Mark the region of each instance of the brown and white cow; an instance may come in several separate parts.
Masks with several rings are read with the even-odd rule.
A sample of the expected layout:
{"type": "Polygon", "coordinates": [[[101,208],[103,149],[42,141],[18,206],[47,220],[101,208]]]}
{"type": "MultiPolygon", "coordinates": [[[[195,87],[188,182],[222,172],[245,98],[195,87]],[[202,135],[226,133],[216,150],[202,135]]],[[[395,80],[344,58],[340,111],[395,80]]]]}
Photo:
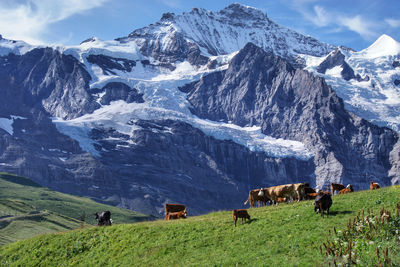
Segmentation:
{"type": "Polygon", "coordinates": [[[287,199],[285,198],[278,197],[277,200],[278,203],[286,203],[287,201],[287,199]]]}
{"type": "Polygon", "coordinates": [[[165,206],[165,219],[167,219],[167,215],[170,213],[178,212],[182,212],[181,211],[186,213],[186,206],[182,204],[172,204],[166,203],[165,206]]]}
{"type": "Polygon", "coordinates": [[[297,197],[296,196],[298,203],[300,200],[304,200],[306,195],[305,192],[305,188],[310,186],[308,185],[310,184],[302,183],[297,183],[293,185],[295,186],[294,187],[297,197]]]}
{"type": "Polygon", "coordinates": [[[268,193],[272,201],[276,204],[278,203],[278,198],[286,198],[286,200],[292,201],[296,199],[299,201],[305,197],[304,190],[304,185],[303,183],[299,183],[297,184],[289,184],[281,185],[270,187],[265,189],[268,193]]]}
{"type": "Polygon", "coordinates": [[[335,195],[335,191],[339,192],[341,190],[347,188],[343,185],[338,183],[331,183],[331,194],[334,195],[335,195]]]}
{"type": "Polygon", "coordinates": [[[248,219],[250,220],[250,216],[247,211],[246,209],[237,209],[233,210],[233,220],[236,228],[236,225],[238,218],[241,218],[243,223],[243,219],[245,222],[247,218],[248,219]]]}
{"type": "Polygon", "coordinates": [[[349,193],[354,192],[353,188],[351,184],[349,184],[346,186],[347,187],[339,191],[339,194],[345,194],[349,193]]]}
{"type": "Polygon", "coordinates": [[[245,205],[249,203],[251,208],[255,207],[255,206],[257,202],[262,206],[264,205],[264,207],[269,200],[270,202],[270,198],[268,192],[264,189],[260,188],[262,189],[256,189],[249,191],[249,195],[247,200],[244,202],[244,206],[245,205]]]}
{"type": "Polygon", "coordinates": [[[378,183],[374,182],[371,181],[370,184],[370,190],[373,190],[381,188],[380,187],[380,185],[378,183]]]}

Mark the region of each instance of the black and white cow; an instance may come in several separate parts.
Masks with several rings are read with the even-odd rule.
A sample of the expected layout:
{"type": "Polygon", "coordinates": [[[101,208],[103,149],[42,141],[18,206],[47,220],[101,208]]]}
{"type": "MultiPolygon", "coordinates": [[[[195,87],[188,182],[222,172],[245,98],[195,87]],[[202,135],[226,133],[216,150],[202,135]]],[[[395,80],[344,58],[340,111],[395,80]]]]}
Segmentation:
{"type": "Polygon", "coordinates": [[[98,220],[98,226],[103,226],[112,225],[111,212],[109,211],[104,211],[102,212],[98,212],[94,214],[96,217],[97,222],[98,220]]]}

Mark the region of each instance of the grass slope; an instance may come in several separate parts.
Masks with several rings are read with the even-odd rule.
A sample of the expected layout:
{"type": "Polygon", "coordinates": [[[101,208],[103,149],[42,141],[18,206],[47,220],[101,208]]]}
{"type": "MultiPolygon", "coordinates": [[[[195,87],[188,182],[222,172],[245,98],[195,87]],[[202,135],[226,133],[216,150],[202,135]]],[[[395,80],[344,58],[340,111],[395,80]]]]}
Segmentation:
{"type": "Polygon", "coordinates": [[[98,211],[110,210],[114,223],[130,223],[150,219],[150,217],[128,210],[114,207],[98,203],[86,198],[73,196],[53,191],[47,188],[42,187],[31,180],[23,177],[5,173],[0,173],[0,245],[32,237],[39,234],[65,231],[78,228],[84,226],[83,220],[88,224],[96,224],[93,214],[98,211]]]}
{"type": "MultiPolygon", "coordinates": [[[[121,266],[236,266],[327,266],[326,258],[319,252],[319,247],[327,238],[329,229],[344,229],[349,218],[353,218],[359,210],[369,208],[376,213],[382,206],[393,208],[400,202],[400,186],[395,186],[372,191],[361,191],[346,195],[334,196],[330,218],[323,218],[313,212],[312,201],[249,209],[252,219],[250,223],[240,223],[234,228],[231,211],[217,212],[202,216],[191,217],[185,220],[144,222],[135,224],[116,225],[109,227],[95,227],[58,234],[45,235],[28,240],[14,243],[0,248],[0,265],[79,265],[99,266],[103,264],[121,266]]],[[[393,257],[397,258],[397,264],[400,264],[400,253],[395,251],[393,257]]]]}

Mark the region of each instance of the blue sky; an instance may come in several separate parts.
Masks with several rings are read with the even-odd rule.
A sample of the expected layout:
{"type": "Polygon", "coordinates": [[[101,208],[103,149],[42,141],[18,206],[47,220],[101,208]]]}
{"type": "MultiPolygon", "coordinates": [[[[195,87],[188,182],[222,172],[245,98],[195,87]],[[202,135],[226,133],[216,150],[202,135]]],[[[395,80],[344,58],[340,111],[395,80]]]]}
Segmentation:
{"type": "Polygon", "coordinates": [[[173,12],[177,14],[188,12],[194,7],[199,7],[214,11],[222,9],[231,3],[236,2],[258,8],[266,12],[268,17],[278,23],[305,34],[335,45],[344,45],[359,50],[367,47],[383,34],[388,34],[400,42],[400,0],[245,0],[241,1],[207,0],[198,1],[192,0],[49,0],[0,0],[0,33],[5,38],[25,41],[33,44],[44,43],[54,43],[70,45],[75,45],[92,36],[96,36],[104,40],[109,40],[127,35],[135,29],[146,26],[159,20],[164,12],[173,12]]]}

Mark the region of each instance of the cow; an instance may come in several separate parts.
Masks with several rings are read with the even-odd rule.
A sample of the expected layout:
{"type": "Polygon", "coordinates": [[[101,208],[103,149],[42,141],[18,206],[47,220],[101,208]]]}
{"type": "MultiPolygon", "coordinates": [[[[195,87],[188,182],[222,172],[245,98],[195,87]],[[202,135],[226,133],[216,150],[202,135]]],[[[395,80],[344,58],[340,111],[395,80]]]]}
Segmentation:
{"type": "Polygon", "coordinates": [[[315,199],[317,195],[316,190],[310,187],[309,184],[310,183],[305,183],[304,186],[304,199],[308,200],[311,199],[315,199]]]}
{"type": "Polygon", "coordinates": [[[305,188],[310,186],[309,185],[308,183],[297,183],[295,184],[294,185],[295,192],[297,196],[296,197],[298,202],[305,199],[305,188]]]}
{"type": "Polygon", "coordinates": [[[93,215],[95,215],[95,218],[98,222],[98,226],[110,226],[112,225],[111,212],[109,211],[104,211],[100,213],[98,212],[97,212],[93,215]]]}
{"type": "Polygon", "coordinates": [[[309,194],[316,193],[316,192],[313,188],[305,186],[304,191],[304,192],[306,195],[309,194]]]}
{"type": "Polygon", "coordinates": [[[287,199],[285,198],[278,197],[277,200],[278,203],[283,203],[287,201],[287,199]]]}
{"type": "Polygon", "coordinates": [[[165,216],[165,220],[178,219],[182,218],[186,218],[187,216],[187,215],[186,211],[179,211],[177,212],[171,212],[169,213],[165,216]]]}
{"type": "Polygon", "coordinates": [[[349,193],[354,192],[353,188],[351,184],[349,184],[346,186],[347,187],[339,191],[339,194],[345,194],[349,193]]]}
{"type": "Polygon", "coordinates": [[[291,200],[298,199],[298,202],[302,197],[304,190],[303,191],[304,188],[300,185],[302,184],[285,184],[287,185],[283,185],[275,186],[264,189],[268,194],[272,201],[276,204],[278,203],[278,198],[285,198],[290,201],[291,200]]]}
{"type": "Polygon", "coordinates": [[[307,200],[314,199],[318,196],[318,193],[314,192],[316,193],[308,193],[306,194],[306,198],[307,200]]]}
{"type": "Polygon", "coordinates": [[[379,187],[381,186],[377,183],[371,181],[370,184],[370,190],[373,190],[381,188],[379,187]]]}
{"type": "Polygon", "coordinates": [[[238,218],[242,218],[241,219],[243,223],[243,219],[245,222],[247,218],[248,219],[250,220],[250,216],[247,211],[246,209],[237,209],[233,210],[233,219],[235,227],[236,227],[236,225],[238,218]]]}
{"type": "Polygon", "coordinates": [[[318,213],[319,212],[320,212],[322,217],[324,217],[324,211],[328,212],[327,213],[327,216],[329,216],[329,210],[332,204],[332,199],[330,194],[325,194],[321,192],[319,192],[315,200],[314,205],[314,212],[318,213]]]}
{"type": "Polygon", "coordinates": [[[267,202],[271,201],[270,200],[268,192],[264,189],[260,188],[262,189],[256,189],[249,191],[249,195],[247,200],[244,203],[244,205],[249,204],[251,208],[255,207],[257,201],[261,206],[263,205],[265,206],[267,202]]]}
{"type": "Polygon", "coordinates": [[[343,189],[345,189],[345,186],[341,184],[337,183],[331,183],[331,194],[334,195],[335,195],[335,191],[339,191],[338,192],[343,189]]]}
{"type": "Polygon", "coordinates": [[[166,203],[165,206],[165,220],[166,218],[169,213],[176,212],[184,211],[186,214],[186,206],[182,204],[172,204],[166,203]]]}

